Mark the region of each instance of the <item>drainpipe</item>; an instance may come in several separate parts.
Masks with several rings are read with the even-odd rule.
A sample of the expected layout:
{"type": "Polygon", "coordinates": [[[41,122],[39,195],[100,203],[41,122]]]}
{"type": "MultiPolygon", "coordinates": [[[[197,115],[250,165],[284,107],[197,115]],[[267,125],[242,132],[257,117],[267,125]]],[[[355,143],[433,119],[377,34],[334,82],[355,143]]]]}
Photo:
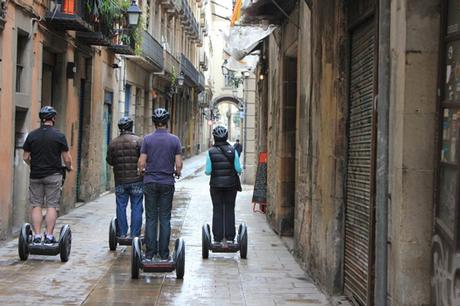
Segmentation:
{"type": "Polygon", "coordinates": [[[388,267],[388,212],[389,190],[388,178],[389,166],[389,119],[390,97],[390,0],[379,0],[379,47],[378,70],[378,89],[377,122],[377,161],[376,165],[377,169],[376,176],[376,223],[375,248],[376,252],[375,273],[375,306],[387,306],[387,289],[388,279],[387,275],[388,267]]]}
{"type": "MultiPolygon", "coordinates": [[[[244,152],[247,152],[247,122],[248,118],[247,114],[248,96],[249,85],[248,78],[245,78],[244,81],[243,100],[244,98],[244,137],[243,148],[244,152]]],[[[244,154],[244,159],[243,168],[245,171],[247,163],[247,157],[246,159],[247,154],[244,154]]]]}

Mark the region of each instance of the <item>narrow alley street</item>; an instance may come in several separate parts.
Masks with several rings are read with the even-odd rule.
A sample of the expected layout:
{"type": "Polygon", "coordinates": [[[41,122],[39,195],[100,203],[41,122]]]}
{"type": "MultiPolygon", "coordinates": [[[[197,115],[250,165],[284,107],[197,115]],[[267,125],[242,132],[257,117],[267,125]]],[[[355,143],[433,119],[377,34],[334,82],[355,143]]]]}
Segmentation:
{"type": "Polygon", "coordinates": [[[241,260],[238,254],[211,254],[208,260],[201,259],[201,225],[205,222],[211,223],[212,210],[208,190],[208,179],[202,172],[203,154],[186,161],[184,172],[189,175],[176,184],[172,225],[173,229],[172,240],[180,236],[186,240],[186,267],[184,280],[176,280],[175,273],[155,274],[141,273],[140,279],[132,281],[130,271],[131,247],[119,246],[114,253],[108,249],[108,224],[114,213],[114,195],[110,194],[76,209],[59,219],[57,228],[66,223],[70,224],[73,233],[72,250],[69,262],[61,263],[58,256],[48,257],[31,255],[27,261],[21,262],[17,256],[17,240],[10,241],[0,247],[0,305],[25,305],[29,304],[48,305],[78,304],[93,305],[247,305],[329,305],[327,299],[306,276],[282,242],[269,227],[263,215],[253,213],[251,204],[252,186],[244,186],[243,192],[239,193],[237,201],[237,224],[244,221],[248,224],[249,232],[248,260],[241,260]]]}

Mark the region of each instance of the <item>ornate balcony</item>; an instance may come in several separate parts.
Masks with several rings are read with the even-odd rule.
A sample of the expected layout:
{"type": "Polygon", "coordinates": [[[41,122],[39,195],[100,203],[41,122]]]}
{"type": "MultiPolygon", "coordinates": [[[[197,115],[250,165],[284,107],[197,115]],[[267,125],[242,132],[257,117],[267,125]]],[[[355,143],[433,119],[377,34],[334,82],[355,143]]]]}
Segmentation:
{"type": "Polygon", "coordinates": [[[190,38],[200,44],[202,40],[202,35],[200,25],[194,15],[187,1],[186,0],[182,0],[182,5],[183,5],[182,9],[180,13],[180,19],[183,26],[184,26],[185,32],[190,38]]]}
{"type": "Polygon", "coordinates": [[[145,29],[142,33],[142,40],[138,50],[136,50],[136,44],[135,37],[131,34],[121,34],[119,40],[114,44],[109,47],[111,51],[118,54],[122,54],[130,58],[134,62],[148,71],[161,71],[164,66],[163,48],[161,44],[156,41],[145,29]]]}
{"type": "Polygon", "coordinates": [[[164,63],[165,71],[169,73],[170,74],[176,74],[180,72],[180,63],[178,59],[170,53],[167,51],[165,51],[165,59],[164,63]]]}
{"type": "Polygon", "coordinates": [[[143,38],[141,48],[141,55],[150,63],[156,66],[158,70],[162,70],[164,66],[164,54],[163,47],[151,34],[144,30],[143,34],[143,38]]]}
{"type": "Polygon", "coordinates": [[[54,9],[47,11],[45,15],[45,20],[56,28],[60,30],[73,30],[78,31],[89,32],[93,31],[93,26],[91,25],[89,15],[86,8],[87,2],[86,0],[59,0],[55,2],[53,0],[50,5],[54,5],[54,9]]]}
{"type": "Polygon", "coordinates": [[[199,84],[199,80],[200,76],[198,71],[187,57],[183,54],[181,54],[181,60],[180,62],[181,66],[181,70],[184,74],[186,83],[193,87],[197,87],[201,84],[199,84]]]}
{"type": "Polygon", "coordinates": [[[182,10],[183,5],[182,0],[161,0],[161,3],[164,8],[166,8],[167,13],[174,15],[179,15],[182,10]]]}
{"type": "Polygon", "coordinates": [[[205,88],[205,77],[203,73],[201,72],[200,71],[198,78],[198,91],[202,92],[205,88]]]}
{"type": "Polygon", "coordinates": [[[135,55],[135,40],[132,34],[130,33],[119,33],[121,34],[115,36],[113,40],[113,44],[109,45],[109,50],[117,54],[130,55],[135,55]]]}
{"type": "Polygon", "coordinates": [[[89,32],[77,32],[77,39],[89,45],[102,46],[111,46],[111,38],[107,36],[102,32],[93,32],[95,33],[89,32]]]}
{"type": "MultiPolygon", "coordinates": [[[[92,1],[94,7],[91,12],[92,16],[94,32],[77,32],[77,38],[88,45],[107,46],[111,46],[112,44],[116,44],[117,36],[122,32],[128,27],[126,15],[126,9],[124,9],[120,1],[108,0],[85,0],[88,1],[92,1]]],[[[126,48],[129,44],[123,44],[125,51],[118,50],[121,52],[128,52],[130,51],[126,48]]],[[[65,0],[69,2],[74,0],[65,0]]]]}

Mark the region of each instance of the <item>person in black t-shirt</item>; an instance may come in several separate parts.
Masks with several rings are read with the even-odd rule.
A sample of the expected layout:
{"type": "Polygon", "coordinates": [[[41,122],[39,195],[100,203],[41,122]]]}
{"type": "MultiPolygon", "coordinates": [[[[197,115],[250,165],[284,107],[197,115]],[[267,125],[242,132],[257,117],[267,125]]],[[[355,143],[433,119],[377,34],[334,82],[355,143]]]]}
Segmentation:
{"type": "Polygon", "coordinates": [[[31,168],[30,176],[29,197],[30,204],[32,211],[32,219],[34,234],[33,243],[42,243],[41,231],[42,215],[42,207],[46,204],[47,209],[46,220],[46,231],[43,236],[43,242],[46,244],[52,244],[56,242],[53,233],[57,216],[57,209],[59,205],[64,172],[63,161],[68,172],[72,170],[72,161],[65,135],[56,129],[54,127],[56,112],[54,108],[50,106],[43,106],[38,114],[41,121],[41,127],[31,132],[27,137],[23,147],[24,151],[23,159],[31,168]]]}

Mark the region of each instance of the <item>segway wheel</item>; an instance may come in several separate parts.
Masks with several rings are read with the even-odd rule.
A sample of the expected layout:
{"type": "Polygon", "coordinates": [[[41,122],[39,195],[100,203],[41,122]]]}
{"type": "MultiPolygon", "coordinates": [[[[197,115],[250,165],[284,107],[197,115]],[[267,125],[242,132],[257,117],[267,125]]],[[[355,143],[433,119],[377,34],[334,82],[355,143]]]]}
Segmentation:
{"type": "Polygon", "coordinates": [[[59,241],[59,246],[60,258],[62,262],[67,262],[69,259],[70,254],[71,250],[71,245],[72,237],[71,230],[69,225],[64,225],[61,229],[60,233],[61,233],[59,241]]]}
{"type": "Polygon", "coordinates": [[[20,259],[23,261],[27,260],[29,255],[29,247],[28,249],[29,240],[31,239],[32,233],[31,227],[29,223],[25,223],[22,227],[19,235],[18,242],[18,251],[20,259]]]}
{"type": "Polygon", "coordinates": [[[246,259],[247,258],[248,240],[247,226],[244,223],[240,225],[239,230],[239,235],[240,252],[240,256],[242,259],[246,259]]]}
{"type": "Polygon", "coordinates": [[[132,279],[138,279],[139,277],[140,272],[141,256],[141,242],[139,238],[135,237],[132,242],[132,248],[131,269],[131,273],[132,279]]]}
{"type": "Polygon", "coordinates": [[[115,216],[111,221],[109,227],[109,247],[111,251],[115,251],[117,247],[117,219],[115,216]]]}
{"type": "Polygon", "coordinates": [[[202,226],[202,258],[204,259],[208,259],[209,255],[209,244],[208,237],[207,226],[206,224],[202,226]]]}
{"type": "Polygon", "coordinates": [[[185,270],[185,244],[184,239],[180,238],[175,240],[175,256],[176,274],[176,278],[179,279],[183,279],[185,270]]]}

